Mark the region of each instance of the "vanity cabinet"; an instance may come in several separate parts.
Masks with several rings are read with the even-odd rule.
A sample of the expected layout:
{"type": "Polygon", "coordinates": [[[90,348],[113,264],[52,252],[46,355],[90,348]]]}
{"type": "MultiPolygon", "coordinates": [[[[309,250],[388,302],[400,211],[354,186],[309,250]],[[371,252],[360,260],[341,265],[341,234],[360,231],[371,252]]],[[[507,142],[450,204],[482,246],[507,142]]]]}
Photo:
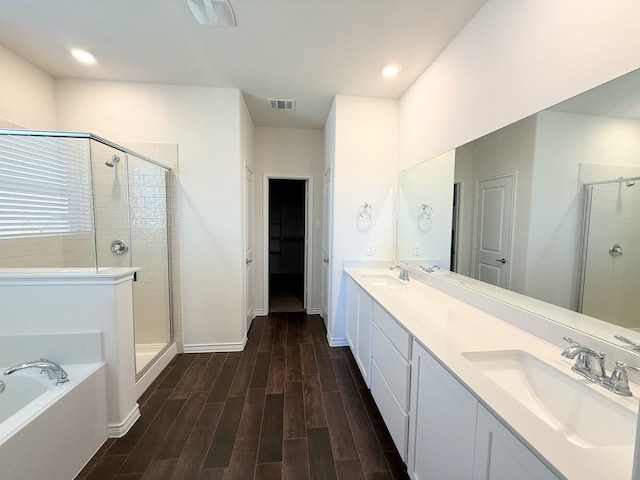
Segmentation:
{"type": "MultiPolygon", "coordinates": [[[[471,479],[473,473],[478,401],[442,366],[418,342],[413,342],[411,385],[411,405],[409,415],[409,443],[407,467],[410,476],[417,480],[432,479],[471,479]]],[[[516,475],[510,478],[520,478],[516,475]]]]}
{"type": "Polygon", "coordinates": [[[372,311],[373,299],[353,280],[347,277],[347,339],[353,355],[366,384],[369,388],[371,385],[371,340],[372,318],[372,311]]]}
{"type": "Polygon", "coordinates": [[[347,338],[356,361],[411,478],[415,480],[437,479],[474,480],[552,480],[560,478],[488,410],[480,403],[476,397],[407,330],[361,287],[353,279],[347,278],[347,338]]]}
{"type": "Polygon", "coordinates": [[[498,420],[487,410],[479,404],[476,429],[476,447],[473,471],[473,480],[510,480],[514,478],[525,480],[558,479],[556,475],[498,420]]]}
{"type": "Polygon", "coordinates": [[[407,460],[408,416],[411,372],[410,359],[411,337],[390,315],[374,301],[373,308],[372,353],[371,374],[371,393],[386,424],[392,438],[403,460],[407,460]]]}

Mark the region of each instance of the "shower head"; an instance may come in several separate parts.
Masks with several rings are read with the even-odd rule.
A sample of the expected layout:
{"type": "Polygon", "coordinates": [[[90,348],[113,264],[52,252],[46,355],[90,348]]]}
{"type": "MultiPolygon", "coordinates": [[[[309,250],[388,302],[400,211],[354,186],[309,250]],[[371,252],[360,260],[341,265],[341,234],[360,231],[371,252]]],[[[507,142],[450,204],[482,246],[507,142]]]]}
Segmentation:
{"type": "Polygon", "coordinates": [[[120,161],[120,157],[117,155],[113,155],[112,157],[105,162],[105,165],[111,168],[112,168],[120,161]]]}

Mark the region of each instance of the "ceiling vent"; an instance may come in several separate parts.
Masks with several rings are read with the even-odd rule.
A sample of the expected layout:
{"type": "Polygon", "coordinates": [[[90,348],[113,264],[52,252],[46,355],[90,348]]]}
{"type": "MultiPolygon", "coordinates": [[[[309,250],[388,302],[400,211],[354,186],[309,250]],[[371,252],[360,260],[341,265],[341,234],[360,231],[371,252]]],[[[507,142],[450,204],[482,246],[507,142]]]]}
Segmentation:
{"type": "Polygon", "coordinates": [[[187,0],[189,6],[194,16],[199,23],[203,25],[218,26],[228,26],[232,27],[236,26],[236,22],[234,14],[230,4],[228,0],[187,0]]]}
{"type": "Polygon", "coordinates": [[[275,110],[295,110],[295,100],[291,99],[277,99],[269,98],[267,99],[269,106],[269,108],[275,110]]]}

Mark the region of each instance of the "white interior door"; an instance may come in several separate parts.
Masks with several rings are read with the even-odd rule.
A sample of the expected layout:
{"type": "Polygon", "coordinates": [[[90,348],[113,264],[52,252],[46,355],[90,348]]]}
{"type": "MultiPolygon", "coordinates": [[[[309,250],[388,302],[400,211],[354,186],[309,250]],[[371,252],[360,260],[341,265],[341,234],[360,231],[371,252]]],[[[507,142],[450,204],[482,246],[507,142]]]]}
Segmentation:
{"type": "Polygon", "coordinates": [[[253,173],[246,167],[245,172],[245,264],[246,314],[247,332],[255,315],[254,298],[254,271],[253,267],[254,247],[254,188],[253,173]]]}
{"type": "Polygon", "coordinates": [[[329,170],[324,174],[323,185],[323,222],[322,226],[323,230],[322,235],[322,277],[321,300],[321,314],[326,326],[328,322],[329,302],[329,288],[330,284],[329,280],[330,236],[330,214],[331,210],[330,206],[331,192],[331,171],[329,170]]]}
{"type": "Polygon", "coordinates": [[[474,265],[474,276],[481,281],[509,289],[512,225],[513,193],[514,176],[511,174],[495,178],[476,182],[476,217],[474,241],[475,254],[474,265]]]}

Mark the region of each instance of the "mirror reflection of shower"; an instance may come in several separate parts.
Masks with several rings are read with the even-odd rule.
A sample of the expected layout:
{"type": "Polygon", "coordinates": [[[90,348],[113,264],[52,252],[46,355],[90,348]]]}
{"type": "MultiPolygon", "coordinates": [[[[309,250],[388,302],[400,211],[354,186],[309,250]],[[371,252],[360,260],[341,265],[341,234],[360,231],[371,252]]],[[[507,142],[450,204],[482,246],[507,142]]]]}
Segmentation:
{"type": "Polygon", "coordinates": [[[111,168],[113,168],[116,164],[120,162],[120,157],[117,155],[113,155],[112,157],[105,162],[105,165],[111,168]]]}
{"type": "Polygon", "coordinates": [[[581,271],[578,288],[578,311],[630,329],[640,330],[640,318],[637,313],[640,309],[640,299],[637,293],[637,272],[640,268],[640,189],[626,188],[621,187],[634,187],[640,176],[621,176],[617,178],[587,183],[584,184],[585,202],[582,243],[581,271]]]}

